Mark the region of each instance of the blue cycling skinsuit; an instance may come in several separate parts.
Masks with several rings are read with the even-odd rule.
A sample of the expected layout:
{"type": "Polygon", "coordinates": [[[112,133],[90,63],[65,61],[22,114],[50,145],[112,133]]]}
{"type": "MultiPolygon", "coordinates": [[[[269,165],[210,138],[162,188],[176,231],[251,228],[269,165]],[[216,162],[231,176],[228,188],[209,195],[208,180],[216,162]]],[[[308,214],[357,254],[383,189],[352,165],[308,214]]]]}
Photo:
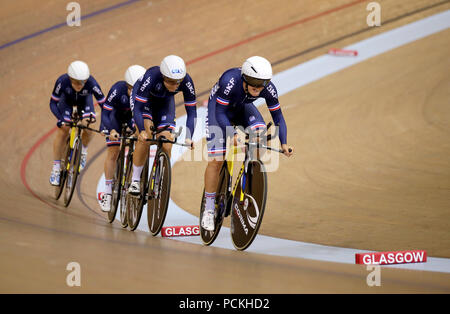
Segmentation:
{"type": "MultiPolygon", "coordinates": [[[[279,127],[279,137],[281,144],[287,144],[287,128],[278,99],[277,91],[275,85],[271,82],[262,90],[258,97],[253,97],[244,90],[242,77],[240,68],[231,68],[222,74],[219,80],[214,86],[211,91],[208,103],[208,111],[206,124],[208,153],[208,157],[223,156],[226,152],[226,140],[228,127],[235,125],[255,130],[267,127],[264,120],[257,108],[253,103],[257,98],[264,98],[275,125],[279,127]]],[[[233,135],[232,133],[227,136],[233,135]]]]}
{"type": "Polygon", "coordinates": [[[73,107],[76,106],[83,111],[82,118],[87,118],[91,116],[96,117],[92,96],[93,95],[101,106],[104,103],[106,99],[99,85],[92,75],[90,76],[83,87],[80,92],[76,92],[73,88],[68,74],[62,74],[56,81],[50,100],[50,108],[52,112],[58,120],[57,126],[61,128],[62,122],[72,122],[72,117],[73,107]]]}
{"type": "Polygon", "coordinates": [[[133,116],[136,126],[140,132],[144,130],[144,120],[148,119],[152,120],[155,127],[160,129],[168,125],[170,130],[175,130],[175,102],[174,95],[181,91],[183,94],[185,107],[187,114],[186,128],[187,126],[186,138],[191,140],[195,126],[195,120],[197,116],[196,107],[196,96],[193,82],[188,73],[186,75],[175,92],[169,92],[164,85],[163,78],[159,66],[155,66],[148,69],[144,75],[134,85],[131,97],[131,105],[133,112],[133,116]]]}
{"type": "MultiPolygon", "coordinates": [[[[109,132],[114,129],[119,135],[122,131],[122,126],[125,122],[129,128],[133,129],[134,122],[132,117],[132,113],[130,105],[130,98],[128,94],[128,84],[124,81],[117,81],[111,88],[106,98],[106,101],[102,104],[101,123],[100,130],[103,130],[109,132]]],[[[121,145],[119,140],[109,139],[107,136],[106,141],[108,147],[121,145]]]]}

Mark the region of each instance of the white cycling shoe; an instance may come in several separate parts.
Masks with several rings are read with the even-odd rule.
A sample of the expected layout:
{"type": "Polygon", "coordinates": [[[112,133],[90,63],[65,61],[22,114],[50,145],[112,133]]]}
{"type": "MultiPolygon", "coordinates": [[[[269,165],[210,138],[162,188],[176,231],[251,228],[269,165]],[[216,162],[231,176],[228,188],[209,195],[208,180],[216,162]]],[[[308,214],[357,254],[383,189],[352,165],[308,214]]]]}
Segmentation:
{"type": "Polygon", "coordinates": [[[60,184],[60,171],[52,171],[51,173],[50,180],[49,180],[51,185],[54,186],[59,186],[60,184]]]}
{"type": "Polygon", "coordinates": [[[109,212],[111,209],[111,204],[112,196],[113,195],[104,193],[100,202],[100,206],[102,211],[105,212],[109,212]]]}
{"type": "Polygon", "coordinates": [[[85,168],[87,160],[87,153],[81,153],[80,164],[79,170],[80,172],[85,168]]]}
{"type": "Polygon", "coordinates": [[[202,217],[201,224],[202,228],[205,229],[209,231],[214,231],[215,227],[215,222],[214,224],[215,216],[215,212],[212,210],[205,210],[202,217]]]}

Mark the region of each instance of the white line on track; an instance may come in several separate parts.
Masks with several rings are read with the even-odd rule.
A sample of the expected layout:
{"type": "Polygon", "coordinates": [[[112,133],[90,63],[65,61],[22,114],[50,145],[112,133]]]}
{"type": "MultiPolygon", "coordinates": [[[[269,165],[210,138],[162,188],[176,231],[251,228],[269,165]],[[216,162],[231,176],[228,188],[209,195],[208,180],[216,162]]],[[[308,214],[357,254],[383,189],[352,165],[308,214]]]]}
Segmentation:
{"type": "MultiPolygon", "coordinates": [[[[450,28],[450,10],[449,10],[375,36],[344,48],[358,51],[358,57],[339,57],[324,55],[274,75],[273,82],[277,87],[279,96],[283,95],[303,86],[378,55],[441,31],[450,28]]],[[[252,244],[246,251],[250,252],[273,255],[333,262],[355,264],[355,253],[369,252],[357,249],[334,247],[275,238],[263,235],[258,235],[252,244]]],[[[165,226],[199,225],[198,217],[190,214],[182,209],[170,199],[165,226]]],[[[389,267],[450,273],[450,259],[428,257],[426,263],[385,266],[389,267]]],[[[229,228],[223,227],[218,237],[212,246],[234,250],[231,240],[229,228]]],[[[198,116],[195,134],[193,138],[196,142],[201,140],[205,133],[204,126],[204,121],[206,114],[206,108],[200,106],[197,110],[198,116]]],[[[181,157],[187,149],[177,146],[173,146],[171,162],[173,166],[181,157]]],[[[144,209],[138,229],[148,232],[146,209],[144,209]]],[[[199,237],[178,237],[173,239],[202,245],[199,237]]],[[[96,193],[104,191],[104,175],[99,180],[96,193]]],[[[185,127],[186,115],[177,119],[177,129],[181,126],[185,127]]],[[[254,103],[258,106],[265,102],[258,101],[254,103]]],[[[201,200],[201,195],[198,195],[199,205],[201,200]]],[[[184,139],[184,133],[179,137],[184,139]]]]}

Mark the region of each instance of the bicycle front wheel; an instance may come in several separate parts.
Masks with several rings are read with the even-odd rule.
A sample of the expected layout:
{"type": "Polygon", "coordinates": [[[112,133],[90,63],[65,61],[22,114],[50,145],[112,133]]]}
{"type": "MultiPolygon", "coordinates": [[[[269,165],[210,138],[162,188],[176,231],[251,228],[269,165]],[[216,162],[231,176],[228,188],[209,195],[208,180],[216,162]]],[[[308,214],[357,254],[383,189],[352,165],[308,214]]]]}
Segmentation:
{"type": "Polygon", "coordinates": [[[128,227],[128,217],[127,213],[128,209],[128,189],[131,183],[132,179],[132,170],[133,166],[132,159],[132,153],[128,153],[127,158],[123,172],[124,181],[121,187],[120,194],[120,220],[122,228],[128,227]]]}
{"type": "Polygon", "coordinates": [[[127,215],[128,225],[131,231],[135,230],[139,224],[142,215],[143,207],[147,199],[147,193],[146,188],[148,180],[148,160],[147,160],[141,173],[140,188],[141,193],[137,196],[134,196],[128,193],[127,194],[127,215]]]}
{"type": "Polygon", "coordinates": [[[125,151],[123,146],[120,151],[119,155],[117,159],[112,190],[111,210],[108,213],[108,219],[111,224],[114,221],[121,196],[121,190],[123,181],[124,173],[123,175],[125,156],[125,151]]]}
{"type": "Polygon", "coordinates": [[[229,200],[228,200],[230,193],[231,182],[230,181],[230,174],[228,170],[227,161],[224,161],[219,175],[219,179],[218,186],[216,192],[215,204],[216,208],[215,215],[215,227],[213,231],[209,231],[201,227],[201,222],[205,208],[205,202],[204,189],[203,192],[200,213],[200,234],[204,245],[210,245],[214,242],[217,237],[219,233],[226,213],[229,200]]]}
{"type": "Polygon", "coordinates": [[[70,204],[75,188],[79,172],[81,156],[81,139],[79,136],[75,141],[74,149],[72,149],[69,164],[67,170],[67,174],[65,186],[64,203],[65,208],[70,204]]]}
{"type": "Polygon", "coordinates": [[[171,166],[169,157],[164,151],[160,151],[159,154],[155,157],[157,161],[151,172],[148,190],[149,199],[147,207],[147,218],[150,232],[154,237],[159,233],[164,223],[168,208],[169,198],[170,200],[171,178],[171,166]]]}
{"type": "Polygon", "coordinates": [[[242,174],[237,183],[238,185],[231,206],[231,234],[234,247],[238,250],[244,250],[249,247],[255,238],[261,225],[266,204],[267,192],[267,177],[263,162],[256,160],[248,163],[247,172],[242,174]]]}
{"type": "Polygon", "coordinates": [[[64,147],[63,153],[63,157],[61,160],[60,184],[61,185],[57,186],[56,186],[54,191],[55,193],[55,198],[57,201],[60,197],[64,189],[66,177],[67,177],[67,171],[70,157],[71,149],[69,143],[69,139],[67,139],[67,140],[64,147]]]}

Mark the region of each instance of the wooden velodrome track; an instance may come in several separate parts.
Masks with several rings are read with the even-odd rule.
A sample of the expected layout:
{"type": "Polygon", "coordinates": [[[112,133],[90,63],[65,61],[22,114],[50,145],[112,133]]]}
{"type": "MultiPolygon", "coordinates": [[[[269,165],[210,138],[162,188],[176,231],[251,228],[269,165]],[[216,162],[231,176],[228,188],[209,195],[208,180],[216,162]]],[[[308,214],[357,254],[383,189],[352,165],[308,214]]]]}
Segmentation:
{"type": "MultiPolygon", "coordinates": [[[[437,0],[381,1],[383,26],[369,29],[366,24],[366,1],[343,0],[241,1],[133,1],[79,0],[84,18],[80,27],[65,27],[67,1],[2,1],[0,5],[0,90],[2,149],[0,156],[0,293],[355,293],[450,293],[450,274],[382,268],[382,287],[367,287],[366,282],[367,270],[363,266],[279,257],[226,250],[153,237],[143,232],[130,232],[107,222],[96,204],[95,187],[103,171],[104,139],[95,137],[88,153],[92,161],[82,177],[79,191],[68,208],[53,200],[48,180],[52,162],[52,144],[55,121],[48,105],[54,81],[74,58],[86,61],[105,94],[116,80],[122,80],[125,69],[131,64],[158,65],[165,55],[176,54],[183,57],[194,80],[200,106],[214,83],[225,69],[241,65],[248,56],[261,55],[273,62],[276,73],[323,54],[331,47],[342,47],[394,28],[449,9],[450,2],[437,0]],[[66,265],[73,260],[81,265],[82,287],[70,288],[66,285],[66,265]]],[[[448,139],[450,128],[450,58],[450,31],[446,30],[374,58],[284,95],[279,99],[288,125],[288,142],[296,148],[294,158],[281,158],[280,170],[269,175],[269,195],[266,213],[260,233],[282,238],[328,245],[379,251],[413,249],[427,250],[429,256],[450,258],[450,147],[448,139]]],[[[178,162],[173,169],[172,199],[197,216],[206,162],[178,162]]],[[[259,107],[265,118],[269,118],[267,109],[259,107]]],[[[181,106],[176,114],[185,114],[181,106]]]]}

